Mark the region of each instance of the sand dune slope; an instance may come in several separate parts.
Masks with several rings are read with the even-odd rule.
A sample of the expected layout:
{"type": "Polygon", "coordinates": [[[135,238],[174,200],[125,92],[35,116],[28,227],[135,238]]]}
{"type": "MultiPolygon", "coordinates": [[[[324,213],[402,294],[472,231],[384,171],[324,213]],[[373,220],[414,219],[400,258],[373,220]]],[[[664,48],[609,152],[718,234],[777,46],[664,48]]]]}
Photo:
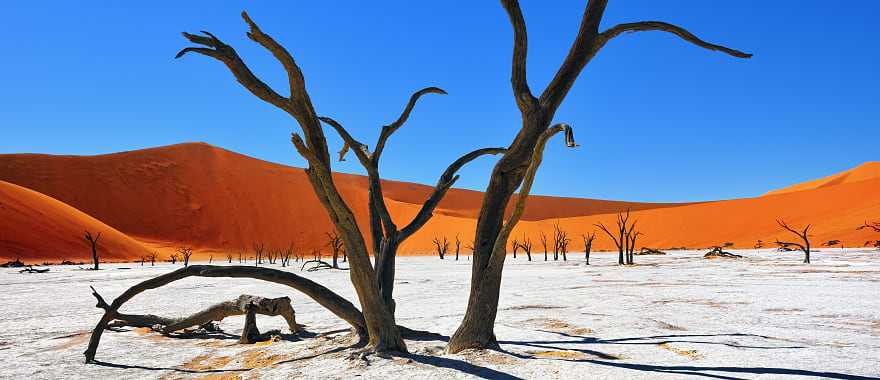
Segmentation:
{"type": "MultiPolygon", "coordinates": [[[[255,243],[263,243],[270,249],[281,249],[293,245],[298,251],[327,250],[325,234],[333,229],[303,170],[259,160],[202,143],[191,143],[97,156],[63,156],[28,154],[0,154],[0,179],[43,193],[79,209],[151,248],[170,250],[180,246],[192,246],[205,252],[250,250],[255,243]]],[[[874,162],[837,175],[772,192],[762,197],[699,203],[660,204],[539,196],[532,197],[514,237],[532,236],[535,251],[540,251],[539,232],[550,234],[557,219],[574,240],[571,250],[581,250],[580,234],[595,230],[594,222],[613,223],[614,213],[630,208],[640,221],[640,230],[647,235],[638,243],[656,247],[704,247],[729,241],[740,247],[751,247],[758,238],[767,242],[786,237],[775,223],[775,218],[784,218],[793,225],[812,224],[815,241],[842,240],[850,246],[861,246],[865,240],[879,238],[867,231],[854,231],[866,219],[880,219],[880,163],[874,162]]],[[[439,206],[432,221],[402,245],[402,253],[430,253],[434,237],[460,238],[462,253],[468,251],[483,193],[453,188],[439,206]]],[[[429,186],[386,180],[382,183],[389,210],[399,227],[409,222],[433,188],[429,186]]],[[[364,176],[335,174],[336,185],[353,210],[363,231],[367,230],[367,182],[364,176]]],[[[601,249],[611,248],[611,241],[602,235],[595,245],[601,249]]],[[[22,235],[14,240],[36,239],[22,235]]]]}
{"type": "Polygon", "coordinates": [[[829,176],[801,183],[781,189],[770,191],[764,195],[775,195],[793,192],[816,189],[837,185],[876,179],[880,179],[880,162],[866,162],[854,168],[829,176]]]}
{"type": "Polygon", "coordinates": [[[102,260],[114,261],[139,257],[147,253],[144,247],[124,234],[94,218],[60,201],[34,191],[0,180],[0,257],[7,259],[20,258],[27,262],[37,260],[59,261],[64,260],[91,261],[91,250],[83,238],[86,229],[94,234],[101,233],[98,243],[98,252],[102,260]]]}

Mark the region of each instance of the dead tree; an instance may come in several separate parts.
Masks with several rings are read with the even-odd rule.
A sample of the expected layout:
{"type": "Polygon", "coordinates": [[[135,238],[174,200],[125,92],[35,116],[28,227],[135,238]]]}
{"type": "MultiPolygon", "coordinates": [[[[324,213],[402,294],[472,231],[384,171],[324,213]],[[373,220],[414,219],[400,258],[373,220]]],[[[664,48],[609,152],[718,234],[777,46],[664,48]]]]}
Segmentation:
{"type": "Polygon", "coordinates": [[[108,303],[96,292],[92,293],[98,300],[98,306],[104,310],[104,314],[92,331],[87,349],[84,353],[87,364],[94,362],[102,334],[120,314],[119,309],[135,296],[145,291],[158,288],[179,280],[190,277],[229,278],[248,278],[275,283],[288,286],[302,292],[333,313],[350,324],[355,333],[365,338],[368,325],[363,314],[351,303],[325,287],[312,281],[289,272],[274,269],[245,266],[225,266],[193,265],[146,280],[133,286],[114,299],[112,303],[108,303]]]}
{"type": "Polygon", "coordinates": [[[548,238],[546,234],[542,231],[540,233],[540,240],[542,244],[544,252],[544,261],[548,261],[548,238]]]}
{"type": "Polygon", "coordinates": [[[254,243],[253,246],[254,251],[255,255],[255,266],[262,264],[262,261],[265,249],[265,244],[262,242],[258,243],[254,243]]]}
{"type": "MultiPolygon", "coordinates": [[[[855,230],[871,229],[875,232],[880,232],[880,222],[872,222],[864,221],[866,222],[855,230]]],[[[866,241],[865,246],[872,246],[875,248],[880,249],[880,240],[870,241],[866,241]]]]}
{"type": "Polygon", "coordinates": [[[290,265],[290,260],[293,255],[293,246],[291,245],[284,251],[281,260],[282,267],[285,267],[290,265]]]}
{"type": "Polygon", "coordinates": [[[326,233],[328,240],[327,246],[331,249],[332,257],[332,268],[339,269],[338,260],[340,255],[344,249],[342,240],[335,231],[331,233],[326,233]]]}
{"type": "Polygon", "coordinates": [[[461,242],[458,234],[456,234],[455,239],[455,260],[458,261],[460,252],[461,242]]]}
{"type": "Polygon", "coordinates": [[[626,265],[634,265],[634,254],[636,247],[636,242],[638,237],[644,235],[640,232],[635,230],[637,219],[630,226],[625,235],[626,245],[626,265]]]}
{"type": "Polygon", "coordinates": [[[177,264],[175,263],[179,260],[179,256],[177,253],[173,253],[169,255],[169,259],[172,265],[173,264],[177,264]]]}
{"type": "Polygon", "coordinates": [[[523,250],[527,257],[527,261],[532,261],[531,253],[532,245],[532,240],[529,238],[524,234],[520,246],[523,250]]]}
{"type": "Polygon", "coordinates": [[[141,256],[139,262],[140,260],[140,265],[143,266],[144,266],[145,260],[146,262],[146,258],[145,256],[141,256]]]}
{"type": "Polygon", "coordinates": [[[213,258],[213,254],[210,254],[209,257],[209,264],[212,264],[213,258]]]}
{"type": "Polygon", "coordinates": [[[495,166],[485,193],[476,228],[475,238],[477,245],[473,263],[471,286],[467,309],[462,323],[451,338],[447,347],[448,352],[455,353],[468,348],[484,348],[496,345],[494,326],[503,267],[492,260],[494,243],[503,227],[505,211],[512,195],[523,181],[541,134],[548,129],[556,112],[582,70],[609,41],[627,32],[660,31],[672,33],[683,39],[700,47],[725,53],[735,57],[748,58],[752,55],[706,42],[681,27],[663,22],[650,21],[619,24],[603,31],[599,28],[608,0],[589,0],[586,5],[579,30],[568,54],[553,78],[540,95],[534,96],[526,79],[527,35],[524,18],[517,0],[501,0],[502,4],[508,15],[513,28],[514,43],[511,82],[514,98],[522,116],[522,126],[504,155],[495,166]]]}
{"type": "Polygon", "coordinates": [[[226,255],[227,260],[231,265],[233,258],[233,256],[231,252],[227,252],[226,255]]]}
{"type": "Polygon", "coordinates": [[[554,226],[554,261],[558,260],[560,253],[562,256],[563,261],[567,261],[567,255],[568,244],[570,243],[571,239],[568,238],[568,233],[560,228],[558,220],[554,226]]]}
{"type": "Polygon", "coordinates": [[[190,259],[193,253],[193,249],[189,247],[182,247],[177,250],[177,251],[182,259],[185,267],[187,267],[190,259]]]}
{"type": "Polygon", "coordinates": [[[582,234],[582,238],[584,243],[585,261],[586,265],[590,265],[590,254],[592,249],[592,245],[595,238],[595,231],[588,234],[582,234]]]}
{"type": "Polygon", "coordinates": [[[787,242],[776,240],[776,244],[780,247],[795,247],[804,253],[804,263],[810,264],[810,258],[811,244],[810,244],[808,232],[811,226],[809,224],[801,231],[796,230],[787,225],[784,220],[780,219],[777,222],[779,226],[799,237],[802,241],[802,243],[791,242],[787,242]]]}
{"type": "Polygon", "coordinates": [[[438,255],[442,261],[445,257],[446,253],[448,252],[449,244],[446,237],[444,236],[441,241],[439,238],[435,237],[433,240],[435,247],[435,251],[438,255]]]}
{"type": "Polygon", "coordinates": [[[764,243],[761,239],[757,240],[754,246],[754,249],[758,250],[764,247],[764,243]]]}
{"type": "MultiPolygon", "coordinates": [[[[235,299],[213,305],[203,310],[186,317],[174,318],[153,315],[129,314],[117,313],[114,319],[109,323],[107,327],[148,327],[164,334],[171,334],[177,331],[196,326],[202,326],[212,322],[219,322],[229,316],[246,315],[246,305],[252,305],[254,310],[258,314],[270,316],[282,316],[286,321],[292,334],[298,333],[300,328],[295,319],[295,312],[292,306],[290,297],[282,297],[272,299],[248,295],[241,295],[235,299]]],[[[97,307],[104,309],[109,308],[108,304],[99,302],[97,307]]],[[[98,295],[93,287],[93,295],[98,295]]]]}
{"type": "Polygon", "coordinates": [[[823,246],[832,247],[838,245],[840,245],[841,250],[845,250],[844,249],[843,243],[839,240],[833,239],[835,240],[830,240],[822,244],[823,246]]]}
{"type": "Polygon", "coordinates": [[[97,243],[101,236],[101,231],[95,237],[89,231],[85,231],[84,239],[89,243],[91,249],[93,265],[93,270],[99,270],[99,259],[97,251],[97,243]]]}
{"type": "Polygon", "coordinates": [[[618,265],[625,265],[629,262],[625,259],[628,252],[629,240],[627,232],[632,228],[629,223],[630,213],[629,209],[627,209],[626,213],[618,213],[616,222],[617,226],[616,234],[611,232],[602,222],[598,223],[594,225],[599,228],[607,234],[613,241],[619,253],[618,260],[618,265]]]}
{"type": "MultiPolygon", "coordinates": [[[[520,187],[517,199],[509,216],[496,237],[487,264],[491,267],[502,268],[506,257],[506,248],[508,239],[514,228],[522,216],[535,176],[543,158],[544,149],[548,140],[559,132],[564,132],[566,147],[576,147],[571,126],[561,123],[552,126],[540,134],[533,150],[520,187]]],[[[454,334],[447,347],[448,352],[458,352],[469,347],[484,347],[480,345],[474,346],[470,343],[466,346],[461,346],[462,342],[484,342],[496,345],[494,334],[494,320],[497,314],[498,292],[487,299],[495,301],[489,305],[492,309],[481,309],[477,312],[472,309],[475,292],[474,283],[476,279],[472,277],[472,286],[467,313],[464,320],[454,334]],[[493,322],[487,326],[480,322],[469,322],[467,315],[475,312],[481,317],[491,318],[493,322]],[[483,329],[488,327],[488,331],[483,329]]],[[[500,286],[501,271],[493,272],[497,276],[498,284],[500,286]]],[[[491,287],[495,291],[500,291],[500,287],[491,287]]],[[[475,270],[477,259],[475,255],[475,270]]],[[[476,297],[481,297],[478,292],[476,297]]]]}
{"type": "Polygon", "coordinates": [[[511,241],[511,245],[513,253],[513,258],[516,258],[517,256],[517,252],[519,248],[519,243],[517,239],[512,239],[511,241]]]}

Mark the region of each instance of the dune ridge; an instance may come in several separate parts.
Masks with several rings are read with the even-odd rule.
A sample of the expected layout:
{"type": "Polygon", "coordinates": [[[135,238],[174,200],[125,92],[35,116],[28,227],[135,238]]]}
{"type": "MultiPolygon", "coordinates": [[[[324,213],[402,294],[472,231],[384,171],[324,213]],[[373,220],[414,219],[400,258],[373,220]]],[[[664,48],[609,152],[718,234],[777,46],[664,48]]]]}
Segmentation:
{"type": "MultiPolygon", "coordinates": [[[[126,235],[146,248],[167,251],[180,246],[193,246],[204,255],[224,251],[249,251],[256,242],[275,250],[291,246],[307,254],[313,249],[326,250],[324,234],[333,228],[314,194],[303,170],[257,159],[202,143],[186,143],[175,145],[94,156],[65,156],[34,154],[0,154],[0,179],[34,190],[89,215],[126,235]]],[[[813,181],[754,198],[696,203],[647,203],[539,196],[530,197],[527,209],[514,237],[530,236],[536,242],[541,231],[550,232],[557,221],[572,234],[572,250],[580,249],[580,234],[592,231],[594,222],[613,223],[613,214],[630,208],[646,235],[641,243],[654,247],[703,247],[731,240],[740,247],[751,247],[758,238],[767,242],[783,237],[774,221],[782,216],[792,224],[815,223],[816,240],[839,239],[856,246],[872,235],[854,228],[864,220],[880,216],[880,176],[870,177],[878,163],[868,163],[843,176],[813,181]]],[[[403,254],[431,253],[434,236],[459,237],[463,247],[471,241],[482,192],[453,188],[438,208],[432,221],[400,247],[403,254]]],[[[398,224],[409,222],[431,190],[431,186],[395,181],[382,182],[390,212],[398,224]]],[[[337,173],[333,176],[344,198],[349,202],[364,232],[367,227],[367,182],[364,176],[337,173]]],[[[610,240],[601,235],[595,244],[596,249],[612,249],[610,240]]],[[[28,245],[27,236],[20,235],[17,245],[28,245]]],[[[122,250],[128,254],[137,251],[132,247],[122,250]]]]}

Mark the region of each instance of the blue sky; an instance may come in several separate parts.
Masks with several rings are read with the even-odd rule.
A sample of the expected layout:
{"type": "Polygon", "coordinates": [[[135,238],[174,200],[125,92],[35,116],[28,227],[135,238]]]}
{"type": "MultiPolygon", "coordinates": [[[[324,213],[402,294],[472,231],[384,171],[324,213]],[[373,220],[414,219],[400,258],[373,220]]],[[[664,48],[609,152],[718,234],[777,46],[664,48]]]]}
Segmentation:
{"type": "MultiPolygon", "coordinates": [[[[200,140],[265,160],[303,167],[289,141],[289,132],[298,127],[289,117],[245,92],[220,63],[194,54],[175,61],[172,56],[187,43],[178,33],[208,30],[235,47],[254,71],[284,95],[288,92],[283,70],[268,53],[247,39],[239,11],[246,9],[268,34],[286,45],[302,66],[317,113],[338,119],[360,140],[373,143],[381,125],[394,121],[412,91],[429,85],[446,89],[450,95],[424,97],[406,126],[393,137],[382,161],[383,178],[432,183],[454,158],[478,147],[507,145],[521,124],[509,85],[512,30],[498,1],[440,1],[384,1],[378,6],[359,1],[211,2],[9,2],[0,31],[2,86],[0,97],[0,153],[96,154],[200,140]]],[[[667,34],[655,32],[624,35],[611,42],[583,72],[554,119],[572,124],[581,147],[573,151],[552,143],[533,189],[538,194],[649,201],[689,201],[756,196],[768,190],[837,172],[878,157],[880,107],[876,19],[880,2],[864,0],[830,4],[825,1],[694,1],[611,0],[603,22],[605,28],[621,22],[657,20],[678,24],[707,40],[756,54],[748,61],[700,49],[667,34]]],[[[576,33],[585,0],[521,0],[529,32],[529,82],[538,94],[556,71],[576,33]]],[[[459,187],[483,190],[494,160],[486,157],[463,169],[459,187]]],[[[336,171],[362,173],[355,160],[335,164],[336,171]]],[[[328,128],[332,150],[341,144],[328,128]]]]}

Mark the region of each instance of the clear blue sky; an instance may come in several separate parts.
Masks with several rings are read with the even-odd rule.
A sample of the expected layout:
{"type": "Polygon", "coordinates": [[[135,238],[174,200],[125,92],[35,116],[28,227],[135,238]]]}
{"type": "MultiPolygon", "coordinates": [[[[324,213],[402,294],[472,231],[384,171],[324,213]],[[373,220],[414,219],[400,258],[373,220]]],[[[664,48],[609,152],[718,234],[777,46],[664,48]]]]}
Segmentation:
{"type": "MultiPolygon", "coordinates": [[[[430,183],[460,154],[482,146],[507,146],[519,127],[519,117],[509,85],[512,30],[498,1],[313,1],[194,1],[154,2],[13,2],[6,5],[0,32],[2,87],[0,99],[0,153],[96,154],[200,140],[266,160],[303,167],[288,139],[294,120],[244,91],[220,63],[194,54],[175,61],[172,56],[187,44],[179,32],[209,30],[236,48],[253,70],[283,94],[288,92],[282,68],[261,48],[247,39],[239,12],[245,8],[265,31],[287,46],[302,66],[317,111],[343,122],[362,142],[374,143],[380,126],[395,119],[411,92],[425,86],[442,86],[450,95],[424,97],[409,123],[393,138],[382,160],[384,178],[430,183]]],[[[624,35],[611,42],[583,72],[555,118],[573,125],[581,148],[566,151],[558,141],[550,147],[535,186],[535,193],[596,198],[653,201],[686,201],[755,196],[771,189],[836,172],[878,157],[880,107],[876,18],[880,5],[878,1],[693,1],[611,0],[602,27],[630,21],[659,20],[679,24],[707,40],[756,54],[752,60],[741,60],[694,47],[670,35],[655,32],[624,35]]],[[[534,92],[540,92],[559,66],[575,34],[586,0],[522,1],[530,38],[529,79],[534,92]]],[[[495,160],[483,158],[463,171],[458,186],[482,190],[495,160]]],[[[356,161],[335,164],[334,171],[361,173],[356,161]]],[[[341,146],[333,131],[326,130],[333,150],[341,146]]]]}

